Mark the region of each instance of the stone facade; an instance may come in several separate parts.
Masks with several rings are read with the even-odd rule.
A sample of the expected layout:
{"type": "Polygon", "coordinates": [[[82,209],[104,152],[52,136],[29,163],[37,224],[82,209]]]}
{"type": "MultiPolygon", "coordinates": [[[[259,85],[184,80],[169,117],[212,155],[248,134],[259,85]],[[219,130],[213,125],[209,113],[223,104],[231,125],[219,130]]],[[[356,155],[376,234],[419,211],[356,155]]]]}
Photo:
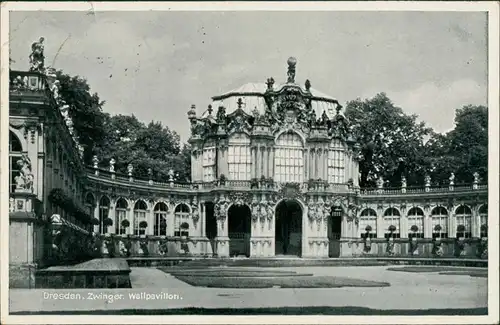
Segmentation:
{"type": "Polygon", "coordinates": [[[441,188],[430,186],[430,179],[420,188],[407,187],[403,179],[401,188],[384,188],[382,181],[377,189],[359,188],[359,146],[351,135],[349,125],[337,100],[314,89],[308,80],[303,87],[295,83],[295,59],[289,61],[287,83],[276,85],[272,77],[262,84],[250,84],[213,98],[213,103],[199,117],[194,106],[188,111],[192,134],[192,182],[184,185],[175,181],[173,173],[168,183],[135,178],[132,165],[127,175],[117,175],[113,161],[102,162],[95,156],[93,166],[83,167],[79,148],[66,117],[65,104],[58,101],[54,78],[37,72],[11,72],[10,119],[11,143],[20,143],[21,152],[11,149],[11,159],[27,156],[31,162],[28,174],[15,170],[11,178],[27,174],[32,187],[21,186],[22,182],[11,185],[10,229],[11,263],[24,264],[74,260],[79,256],[214,256],[225,257],[237,255],[266,258],[282,255],[295,255],[304,257],[403,256],[487,256],[487,185],[476,180],[473,184],[441,188]]]}

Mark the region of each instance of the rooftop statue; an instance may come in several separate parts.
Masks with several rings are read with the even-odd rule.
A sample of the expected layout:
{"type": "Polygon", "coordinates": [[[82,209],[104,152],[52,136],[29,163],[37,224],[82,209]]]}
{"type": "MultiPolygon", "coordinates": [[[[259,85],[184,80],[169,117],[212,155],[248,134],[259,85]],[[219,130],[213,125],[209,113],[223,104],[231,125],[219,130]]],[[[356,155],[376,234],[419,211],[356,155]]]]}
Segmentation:
{"type": "Polygon", "coordinates": [[[288,66],[288,78],[287,82],[290,83],[294,83],[295,81],[295,75],[296,69],[295,69],[297,61],[296,58],[292,57],[291,57],[287,60],[288,66]]]}
{"type": "Polygon", "coordinates": [[[28,71],[44,72],[44,44],[43,46],[44,39],[42,36],[38,41],[33,43],[31,47],[31,51],[32,51],[29,57],[30,63],[30,70],[28,71]]]}

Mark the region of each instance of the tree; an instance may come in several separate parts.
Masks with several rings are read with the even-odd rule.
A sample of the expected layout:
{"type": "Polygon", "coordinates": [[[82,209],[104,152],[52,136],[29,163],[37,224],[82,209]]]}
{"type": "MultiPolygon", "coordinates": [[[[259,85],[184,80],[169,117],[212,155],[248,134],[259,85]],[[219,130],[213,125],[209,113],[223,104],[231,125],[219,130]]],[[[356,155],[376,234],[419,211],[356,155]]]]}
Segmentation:
{"type": "Polygon", "coordinates": [[[352,126],[352,130],[361,147],[362,158],[360,162],[360,187],[373,187],[380,176],[391,186],[399,187],[401,183],[401,176],[406,175],[408,185],[421,185],[429,162],[425,156],[424,147],[424,138],[430,134],[431,130],[422,122],[417,122],[417,115],[406,115],[401,108],[395,106],[385,93],[380,93],[374,97],[363,101],[359,99],[348,102],[346,106],[346,115],[352,126]]]}
{"type": "Polygon", "coordinates": [[[55,73],[60,83],[60,87],[59,94],[69,107],[69,114],[72,119],[74,128],[78,137],[79,142],[84,148],[84,164],[91,164],[92,157],[96,146],[101,145],[106,137],[104,126],[106,122],[107,115],[102,112],[102,107],[105,102],[101,101],[97,93],[91,94],[90,87],[85,79],[78,76],[72,77],[60,70],[55,73]]]}
{"type": "Polygon", "coordinates": [[[444,184],[448,184],[451,173],[455,174],[455,183],[471,183],[473,180],[473,173],[478,172],[483,180],[487,179],[488,171],[488,107],[467,105],[456,111],[455,122],[455,128],[446,134],[440,134],[434,133],[426,144],[426,154],[431,162],[432,178],[437,183],[444,184]]]}
{"type": "Polygon", "coordinates": [[[472,182],[474,172],[478,172],[483,179],[487,179],[488,171],[488,108],[484,106],[477,106],[467,105],[462,108],[457,110],[455,118],[455,128],[449,134],[449,139],[450,151],[454,153],[459,163],[456,173],[457,180],[465,182],[472,182]]]}
{"type": "Polygon", "coordinates": [[[178,134],[159,122],[150,122],[147,126],[141,122],[133,115],[117,115],[108,118],[107,122],[104,127],[106,134],[106,140],[101,145],[97,147],[96,152],[100,159],[107,162],[112,158],[116,160],[115,168],[116,172],[122,174],[127,174],[127,165],[132,164],[134,168],[133,173],[134,177],[146,179],[150,177],[148,170],[151,169],[153,173],[153,180],[163,182],[169,181],[169,170],[173,169],[178,181],[186,182],[190,180],[190,150],[188,146],[184,146],[181,151],[180,138],[178,134]]]}

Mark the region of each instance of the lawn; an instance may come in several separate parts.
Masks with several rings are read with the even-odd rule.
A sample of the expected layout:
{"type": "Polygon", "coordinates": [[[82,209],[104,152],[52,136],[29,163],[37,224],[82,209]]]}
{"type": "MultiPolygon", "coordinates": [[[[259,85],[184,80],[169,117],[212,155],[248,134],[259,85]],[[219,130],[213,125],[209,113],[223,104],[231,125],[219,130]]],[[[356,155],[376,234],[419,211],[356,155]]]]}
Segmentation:
{"type": "Polygon", "coordinates": [[[418,273],[437,273],[443,275],[467,275],[475,277],[487,277],[488,273],[487,268],[474,268],[458,267],[436,266],[425,266],[421,267],[415,266],[410,266],[406,267],[391,267],[386,270],[393,271],[401,272],[418,273]]]}
{"type": "Polygon", "coordinates": [[[254,277],[243,277],[239,276],[229,277],[220,277],[206,276],[201,274],[196,276],[175,275],[176,278],[193,286],[201,287],[222,288],[271,288],[275,287],[284,288],[329,288],[352,287],[386,287],[391,285],[388,283],[357,279],[326,276],[311,276],[265,277],[257,275],[254,277]]]}
{"type": "Polygon", "coordinates": [[[226,268],[193,269],[166,268],[158,268],[162,271],[177,277],[180,276],[190,276],[197,277],[195,276],[212,277],[280,277],[303,276],[312,276],[312,274],[299,273],[292,271],[281,271],[274,269],[269,270],[264,269],[260,269],[226,268]]]}

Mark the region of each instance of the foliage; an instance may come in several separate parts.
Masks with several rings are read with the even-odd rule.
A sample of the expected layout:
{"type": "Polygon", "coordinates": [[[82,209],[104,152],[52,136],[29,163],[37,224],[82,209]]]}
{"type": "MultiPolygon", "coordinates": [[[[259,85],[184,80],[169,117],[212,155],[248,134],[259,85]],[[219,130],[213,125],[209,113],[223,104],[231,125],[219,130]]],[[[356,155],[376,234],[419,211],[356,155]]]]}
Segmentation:
{"type": "Polygon", "coordinates": [[[353,134],[361,146],[360,177],[360,187],[375,187],[377,178],[381,177],[387,182],[386,186],[400,187],[402,175],[406,177],[408,186],[422,186],[425,174],[429,174],[434,184],[445,185],[449,184],[450,173],[455,173],[456,183],[471,183],[473,179],[473,173],[478,172],[482,180],[487,179],[488,149],[488,107],[468,105],[456,110],[455,129],[445,134],[436,133],[422,122],[417,122],[417,115],[406,115],[401,108],[395,106],[383,92],[370,99],[362,100],[358,99],[347,103],[345,113],[351,124],[353,134]]]}
{"type": "Polygon", "coordinates": [[[49,202],[60,208],[80,221],[87,224],[92,223],[92,219],[88,213],[77,203],[69,196],[65,194],[61,188],[55,188],[51,190],[48,196],[49,202]]]}
{"type": "Polygon", "coordinates": [[[104,126],[107,116],[106,114],[102,112],[102,107],[105,102],[101,101],[97,93],[90,93],[90,87],[85,79],[79,76],[71,76],[60,70],[55,73],[60,83],[60,87],[59,94],[69,107],[69,114],[72,119],[74,129],[78,137],[79,142],[84,148],[84,160],[85,164],[91,164],[92,154],[96,146],[103,144],[106,138],[106,134],[103,126],[104,126]]]}
{"type": "Polygon", "coordinates": [[[147,228],[148,225],[146,221],[141,221],[139,224],[139,228],[147,228]]]}
{"type": "Polygon", "coordinates": [[[389,186],[400,186],[401,176],[406,175],[408,185],[422,184],[426,165],[424,153],[424,138],[430,134],[431,130],[422,122],[417,122],[417,115],[406,115],[401,108],[395,106],[392,102],[383,92],[374,97],[363,101],[359,99],[348,102],[346,106],[346,116],[351,124],[353,134],[361,146],[360,177],[360,187],[374,187],[377,179],[381,177],[388,182],[389,186]]]}
{"type": "Polygon", "coordinates": [[[465,232],[465,226],[463,225],[458,225],[457,228],[457,232],[465,232]]]}
{"type": "Polygon", "coordinates": [[[388,229],[392,234],[395,230],[396,232],[396,227],[394,225],[390,225],[388,228],[388,229]]]}
{"type": "Polygon", "coordinates": [[[180,139],[177,133],[158,122],[151,122],[148,126],[141,122],[133,115],[117,115],[108,118],[107,122],[104,127],[107,135],[105,143],[97,147],[95,153],[100,159],[108,164],[112,158],[116,160],[115,169],[117,173],[126,174],[128,165],[131,164],[134,168],[133,174],[135,178],[149,179],[148,168],[153,171],[152,179],[156,181],[165,182],[169,181],[169,170],[173,169],[175,174],[178,175],[177,181],[182,182],[189,182],[191,173],[191,150],[189,145],[184,145],[181,150],[180,143],[180,139]]]}
{"type": "Polygon", "coordinates": [[[110,226],[114,225],[113,224],[113,220],[112,219],[108,217],[109,218],[105,218],[103,221],[103,225],[107,227],[110,226]]]}
{"type": "Polygon", "coordinates": [[[372,227],[369,225],[367,225],[365,229],[366,232],[368,232],[372,231],[372,227]]]}
{"type": "Polygon", "coordinates": [[[91,221],[93,225],[99,225],[99,220],[98,219],[94,217],[91,221]]]}
{"type": "Polygon", "coordinates": [[[473,180],[473,173],[477,171],[482,179],[487,179],[488,171],[488,108],[484,106],[476,106],[468,105],[456,111],[455,122],[455,128],[446,134],[433,134],[426,145],[426,154],[429,158],[432,166],[430,175],[436,183],[445,184],[449,183],[449,178],[452,172],[455,174],[456,182],[461,183],[471,183],[473,180]]]}
{"type": "Polygon", "coordinates": [[[442,230],[441,224],[440,226],[439,224],[435,226],[434,229],[437,233],[438,232],[442,230]]]}
{"type": "Polygon", "coordinates": [[[412,232],[418,232],[419,228],[418,230],[418,226],[414,225],[412,225],[410,229],[412,232]]]}
{"type": "Polygon", "coordinates": [[[180,226],[180,229],[186,230],[189,229],[189,224],[187,222],[183,222],[180,226]]]}
{"type": "Polygon", "coordinates": [[[126,219],[124,219],[123,221],[122,219],[121,226],[121,227],[126,228],[128,228],[130,226],[130,222],[126,219]]]}

